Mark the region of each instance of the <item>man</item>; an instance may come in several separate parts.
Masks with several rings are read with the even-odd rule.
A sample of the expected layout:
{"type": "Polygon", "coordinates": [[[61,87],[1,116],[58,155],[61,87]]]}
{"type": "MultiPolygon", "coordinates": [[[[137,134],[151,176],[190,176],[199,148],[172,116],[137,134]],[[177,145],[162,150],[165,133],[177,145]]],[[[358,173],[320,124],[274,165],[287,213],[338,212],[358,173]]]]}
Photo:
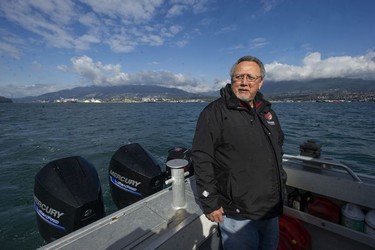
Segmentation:
{"type": "Polygon", "coordinates": [[[278,216],[282,214],[286,174],[282,167],[282,147],[284,136],[275,112],[271,108],[271,104],[265,100],[259,90],[264,82],[265,72],[263,64],[257,57],[246,56],[239,59],[233,66],[230,73],[231,83],[221,89],[221,97],[208,105],[201,113],[198,120],[192,147],[192,157],[195,170],[198,196],[203,211],[209,220],[219,223],[223,247],[227,249],[276,249],[278,245],[278,216]]]}

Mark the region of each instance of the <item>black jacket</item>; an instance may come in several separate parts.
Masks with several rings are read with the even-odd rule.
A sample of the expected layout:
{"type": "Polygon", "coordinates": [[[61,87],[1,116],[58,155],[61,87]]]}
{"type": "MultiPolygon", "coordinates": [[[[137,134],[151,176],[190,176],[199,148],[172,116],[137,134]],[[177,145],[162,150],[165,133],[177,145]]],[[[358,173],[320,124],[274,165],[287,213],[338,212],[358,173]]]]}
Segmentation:
{"type": "Polygon", "coordinates": [[[282,167],[282,147],[284,136],[275,112],[271,108],[271,104],[263,98],[262,94],[258,92],[254,101],[256,108],[251,108],[249,104],[241,101],[232,92],[230,83],[221,92],[221,97],[208,105],[201,113],[198,120],[192,147],[192,157],[196,176],[197,190],[202,210],[206,215],[223,206],[225,214],[256,220],[275,217],[282,213],[286,175],[282,167]]]}

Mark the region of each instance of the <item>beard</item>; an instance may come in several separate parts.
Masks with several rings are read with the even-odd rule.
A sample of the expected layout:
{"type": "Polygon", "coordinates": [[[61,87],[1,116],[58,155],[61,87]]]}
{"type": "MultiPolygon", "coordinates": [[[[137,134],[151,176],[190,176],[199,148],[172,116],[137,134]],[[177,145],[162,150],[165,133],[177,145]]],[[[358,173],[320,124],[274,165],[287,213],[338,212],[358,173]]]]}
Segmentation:
{"type": "Polygon", "coordinates": [[[248,97],[249,98],[243,97],[241,97],[237,96],[238,99],[245,102],[252,102],[254,98],[248,97]]]}

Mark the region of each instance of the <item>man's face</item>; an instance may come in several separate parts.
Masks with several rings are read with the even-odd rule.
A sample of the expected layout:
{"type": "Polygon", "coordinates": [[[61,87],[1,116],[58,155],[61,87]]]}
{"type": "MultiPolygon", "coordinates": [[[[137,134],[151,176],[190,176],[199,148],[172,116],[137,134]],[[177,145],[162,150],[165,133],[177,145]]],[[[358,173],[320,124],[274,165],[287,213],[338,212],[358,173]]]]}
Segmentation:
{"type": "Polygon", "coordinates": [[[256,62],[245,61],[240,63],[235,67],[233,75],[231,80],[232,90],[238,99],[243,101],[252,102],[256,94],[262,85],[263,83],[263,79],[261,76],[261,72],[260,68],[256,62]]]}

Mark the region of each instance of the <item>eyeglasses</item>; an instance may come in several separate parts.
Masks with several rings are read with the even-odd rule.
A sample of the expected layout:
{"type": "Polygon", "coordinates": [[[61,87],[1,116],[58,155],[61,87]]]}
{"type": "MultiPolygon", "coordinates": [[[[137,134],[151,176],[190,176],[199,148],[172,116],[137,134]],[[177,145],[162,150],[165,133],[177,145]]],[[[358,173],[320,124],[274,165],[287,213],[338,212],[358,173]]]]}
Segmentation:
{"type": "Polygon", "coordinates": [[[238,75],[234,75],[233,77],[235,81],[241,81],[245,79],[248,82],[252,83],[256,82],[259,78],[262,78],[262,76],[255,76],[248,74],[242,74],[238,75]]]}

